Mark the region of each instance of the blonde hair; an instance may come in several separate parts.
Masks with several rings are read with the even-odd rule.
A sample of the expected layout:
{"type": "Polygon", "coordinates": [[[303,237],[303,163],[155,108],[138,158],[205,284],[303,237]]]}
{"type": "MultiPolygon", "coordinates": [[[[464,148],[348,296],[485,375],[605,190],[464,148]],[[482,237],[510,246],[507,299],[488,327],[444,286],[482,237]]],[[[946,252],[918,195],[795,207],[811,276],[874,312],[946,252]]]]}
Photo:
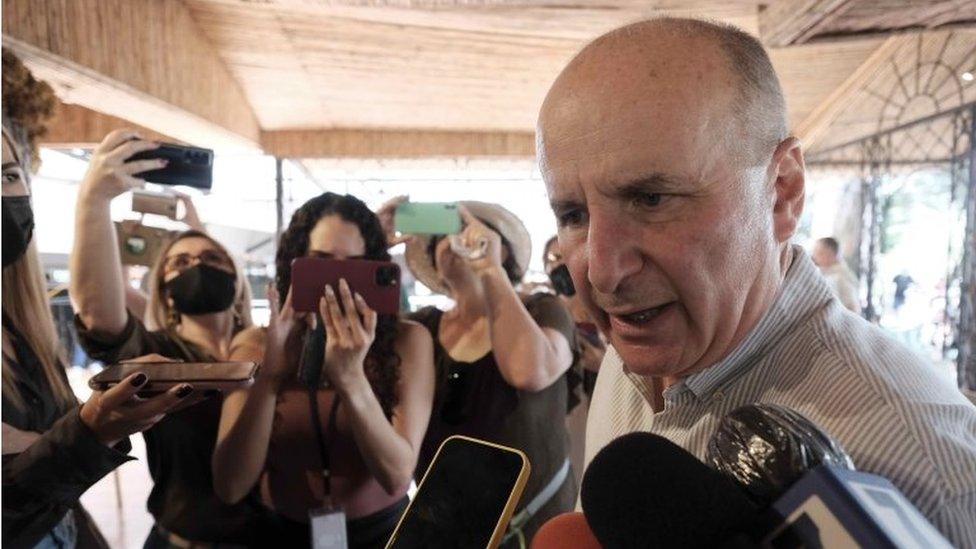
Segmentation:
{"type": "MultiPolygon", "coordinates": [[[[18,336],[33,350],[42,366],[44,374],[58,403],[66,408],[75,405],[76,399],[65,379],[63,370],[66,359],[55,328],[46,289],[46,284],[35,241],[31,241],[23,257],[2,270],[2,311],[19,332],[18,336]]],[[[23,399],[16,387],[16,376],[5,355],[2,365],[2,391],[19,409],[24,407],[23,399]]],[[[2,333],[4,342],[12,345],[13,335],[4,326],[2,333]]]]}
{"type": "MultiPolygon", "coordinates": [[[[17,337],[30,347],[39,361],[55,399],[62,408],[72,407],[77,401],[64,376],[65,354],[56,331],[46,289],[46,284],[36,245],[36,239],[32,239],[23,256],[2,270],[2,313],[18,333],[17,337]]],[[[7,116],[8,102],[16,98],[7,94],[9,53],[4,49],[4,90],[3,139],[11,149],[12,156],[23,169],[29,184],[30,161],[23,148],[28,154],[33,144],[28,134],[16,119],[7,116]]],[[[2,393],[18,408],[25,409],[25,403],[17,388],[17,376],[9,363],[8,356],[4,354],[2,362],[2,393]]],[[[2,329],[2,340],[12,349],[14,335],[5,325],[2,329]]],[[[29,90],[23,90],[23,97],[30,97],[29,90]]]]}
{"type": "Polygon", "coordinates": [[[232,306],[235,317],[235,332],[251,327],[253,323],[251,315],[251,289],[244,272],[224,246],[208,235],[202,232],[194,230],[189,230],[178,234],[164,246],[151,269],[149,277],[148,297],[146,317],[147,325],[152,329],[160,329],[168,331],[175,336],[175,329],[178,323],[173,320],[178,317],[178,312],[172,307],[164,294],[164,267],[167,255],[171,249],[177,242],[189,238],[204,238],[210,242],[230,259],[233,264],[236,278],[236,295],[232,306]]]}

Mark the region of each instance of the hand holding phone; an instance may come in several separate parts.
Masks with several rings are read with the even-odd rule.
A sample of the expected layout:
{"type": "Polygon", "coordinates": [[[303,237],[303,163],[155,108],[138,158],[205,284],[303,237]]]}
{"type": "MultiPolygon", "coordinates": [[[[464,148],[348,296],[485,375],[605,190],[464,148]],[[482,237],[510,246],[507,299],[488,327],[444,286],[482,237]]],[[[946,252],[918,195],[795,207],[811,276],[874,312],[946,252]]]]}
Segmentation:
{"type": "Polygon", "coordinates": [[[201,189],[209,190],[212,186],[213,151],[209,149],[166,143],[160,143],[157,147],[147,150],[143,150],[129,157],[126,163],[154,160],[160,160],[164,162],[162,167],[134,172],[135,175],[149,182],[165,185],[184,185],[201,189]]]}
{"type": "Polygon", "coordinates": [[[166,166],[167,162],[164,158],[148,156],[133,160],[134,155],[148,152],[158,148],[160,144],[150,141],[140,140],[136,132],[129,130],[117,130],[109,133],[94,150],[79,189],[79,200],[104,202],[108,201],[128,191],[144,187],[145,180],[135,175],[149,170],[160,169],[166,166]]]}
{"type": "Polygon", "coordinates": [[[185,383],[173,386],[164,392],[148,398],[139,397],[148,384],[149,378],[144,372],[133,372],[105,390],[96,390],[89,399],[80,407],[79,419],[92,431],[99,442],[108,446],[113,446],[129,435],[148,429],[161,420],[164,415],[186,404],[195,390],[193,386],[185,383]]]}
{"type": "Polygon", "coordinates": [[[171,361],[167,362],[123,362],[109,366],[94,376],[89,381],[89,387],[96,391],[104,391],[114,387],[133,374],[142,374],[149,378],[140,389],[140,394],[150,394],[164,392],[176,387],[191,385],[198,391],[218,390],[225,391],[249,386],[253,381],[257,371],[257,365],[253,362],[227,362],[191,363],[171,361]]]}

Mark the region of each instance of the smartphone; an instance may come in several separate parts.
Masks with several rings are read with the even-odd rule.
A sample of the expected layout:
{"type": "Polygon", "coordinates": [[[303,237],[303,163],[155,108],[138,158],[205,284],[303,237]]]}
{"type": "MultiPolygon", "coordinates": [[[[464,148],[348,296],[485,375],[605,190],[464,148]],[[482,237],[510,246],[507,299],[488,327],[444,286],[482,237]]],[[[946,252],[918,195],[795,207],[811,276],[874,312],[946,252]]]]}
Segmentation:
{"type": "Polygon", "coordinates": [[[137,160],[156,159],[162,158],[168,160],[168,164],[163,168],[138,173],[134,175],[149,182],[166,185],[183,185],[206,190],[212,189],[213,150],[167,143],[163,143],[156,149],[136,153],[127,160],[129,162],[137,160]]]}
{"type": "Polygon", "coordinates": [[[131,208],[133,212],[160,215],[175,220],[182,218],[180,214],[180,199],[176,195],[136,189],[132,191],[132,199],[131,208]]]}
{"type": "Polygon", "coordinates": [[[89,388],[102,391],[116,385],[129,375],[138,372],[144,373],[150,378],[139,394],[148,394],[165,392],[173,387],[186,383],[192,384],[195,390],[208,390],[212,389],[229,390],[250,386],[253,382],[259,366],[253,362],[214,362],[210,363],[182,362],[124,362],[109,366],[94,376],[89,381],[89,388]]]}
{"type": "Polygon", "coordinates": [[[165,229],[145,226],[133,219],[115,223],[116,231],[122,265],[141,265],[151,267],[167,242],[172,238],[174,233],[165,229]]]}
{"type": "Polygon", "coordinates": [[[421,482],[415,495],[400,520],[387,545],[386,549],[445,548],[496,548],[500,543],[529,476],[530,466],[526,455],[519,450],[464,436],[452,436],[442,443],[421,482]]]}
{"type": "Polygon", "coordinates": [[[397,207],[394,218],[395,229],[402,234],[418,234],[425,235],[456,234],[461,231],[462,225],[457,203],[414,203],[406,202],[397,207]]]}
{"type": "Polygon", "coordinates": [[[353,292],[359,293],[370,307],[379,314],[396,315],[400,310],[400,268],[396,263],[383,261],[352,259],[335,259],[311,257],[300,257],[292,262],[291,282],[292,302],[294,310],[300,312],[317,312],[320,300],[324,295],[324,286],[329,283],[339,298],[339,279],[345,279],[353,292]]]}

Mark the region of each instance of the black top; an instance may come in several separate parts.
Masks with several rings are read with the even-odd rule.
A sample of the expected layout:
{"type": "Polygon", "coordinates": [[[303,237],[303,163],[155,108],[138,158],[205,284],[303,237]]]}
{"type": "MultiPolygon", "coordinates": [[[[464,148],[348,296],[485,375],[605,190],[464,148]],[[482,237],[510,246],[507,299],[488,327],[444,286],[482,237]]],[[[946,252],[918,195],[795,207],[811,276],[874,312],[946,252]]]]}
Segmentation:
{"type": "MultiPolygon", "coordinates": [[[[152,428],[144,432],[149,470],[155,482],[146,505],[157,523],[167,530],[187,539],[202,542],[219,542],[260,546],[258,535],[267,533],[267,514],[253,493],[236,505],[226,505],[214,494],[211,461],[216,441],[223,397],[210,398],[185,409],[169,414],[152,428]]],[[[125,327],[118,336],[109,338],[89,330],[75,317],[80,339],[90,357],[108,364],[152,353],[185,361],[215,361],[212,357],[197,346],[163,330],[149,332],[142,323],[130,315],[125,327]]]]}
{"type": "MultiPolygon", "coordinates": [[[[527,454],[531,467],[531,472],[516,513],[545,487],[562,466],[568,455],[568,436],[565,426],[568,389],[565,375],[545,389],[536,393],[517,390],[504,380],[492,352],[473,363],[458,362],[451,358],[439,339],[439,327],[443,312],[433,307],[426,307],[413,314],[412,318],[425,326],[432,334],[435,352],[434,359],[437,377],[434,404],[428,429],[420,451],[415,478],[421,479],[441,443],[450,436],[458,434],[470,436],[519,449],[527,454]]],[[[524,299],[525,306],[540,327],[552,328],[563,334],[572,348],[575,341],[575,326],[570,315],[557,297],[546,294],[535,294],[524,299]]],[[[573,510],[577,491],[574,475],[569,474],[561,489],[527,524],[523,530],[528,540],[546,520],[560,513],[573,510]]]]}
{"type": "MultiPolygon", "coordinates": [[[[2,400],[2,416],[5,423],[19,430],[42,433],[41,437],[22,453],[4,455],[2,462],[3,507],[2,512],[2,540],[5,547],[32,547],[64,517],[68,510],[77,506],[80,495],[111,470],[130,459],[125,455],[130,449],[127,439],[112,448],[99,443],[94,434],[79,418],[77,404],[59,402],[43,372],[43,366],[36,353],[5,317],[4,325],[11,337],[10,342],[14,348],[14,356],[4,356],[4,376],[13,375],[15,389],[21,398],[22,408],[4,390],[2,400]]],[[[64,369],[58,371],[67,383],[64,369]]]]}

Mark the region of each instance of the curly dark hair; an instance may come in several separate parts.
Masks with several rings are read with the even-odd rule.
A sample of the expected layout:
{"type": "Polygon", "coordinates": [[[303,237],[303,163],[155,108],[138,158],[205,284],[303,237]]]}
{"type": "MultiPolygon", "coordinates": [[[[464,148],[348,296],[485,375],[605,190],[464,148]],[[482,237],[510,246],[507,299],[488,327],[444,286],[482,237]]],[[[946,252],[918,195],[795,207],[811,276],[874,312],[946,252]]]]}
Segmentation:
{"type": "Polygon", "coordinates": [[[2,48],[2,112],[5,123],[15,127],[8,128],[19,143],[15,144],[23,148],[22,154],[30,157],[29,171],[36,170],[40,163],[37,140],[47,132],[46,123],[54,113],[58,103],[53,90],[46,82],[36,79],[18,57],[6,48],[2,48]]]}
{"type": "MultiPolygon", "coordinates": [[[[514,285],[520,282],[519,267],[510,243],[494,225],[483,219],[479,218],[486,226],[500,236],[502,248],[508,252],[506,257],[502,263],[502,267],[511,283],[514,285]]],[[[436,251],[437,245],[448,235],[436,235],[428,240],[427,251],[427,255],[436,270],[436,251]]]]}
{"type": "MultiPolygon", "coordinates": [[[[291,264],[294,259],[308,255],[309,235],[321,218],[336,214],[344,220],[357,226],[365,243],[364,259],[388,261],[392,258],[387,249],[386,237],[378,217],[360,200],[353,196],[326,192],[306,202],[293,215],[288,227],[281,235],[276,255],[276,287],[281,300],[287,296],[291,283],[291,264]]],[[[377,320],[376,337],[366,356],[364,367],[367,378],[387,417],[391,418],[398,401],[396,386],[399,380],[400,357],[395,353],[395,344],[398,334],[399,318],[395,315],[379,315],[377,320]]]]}

